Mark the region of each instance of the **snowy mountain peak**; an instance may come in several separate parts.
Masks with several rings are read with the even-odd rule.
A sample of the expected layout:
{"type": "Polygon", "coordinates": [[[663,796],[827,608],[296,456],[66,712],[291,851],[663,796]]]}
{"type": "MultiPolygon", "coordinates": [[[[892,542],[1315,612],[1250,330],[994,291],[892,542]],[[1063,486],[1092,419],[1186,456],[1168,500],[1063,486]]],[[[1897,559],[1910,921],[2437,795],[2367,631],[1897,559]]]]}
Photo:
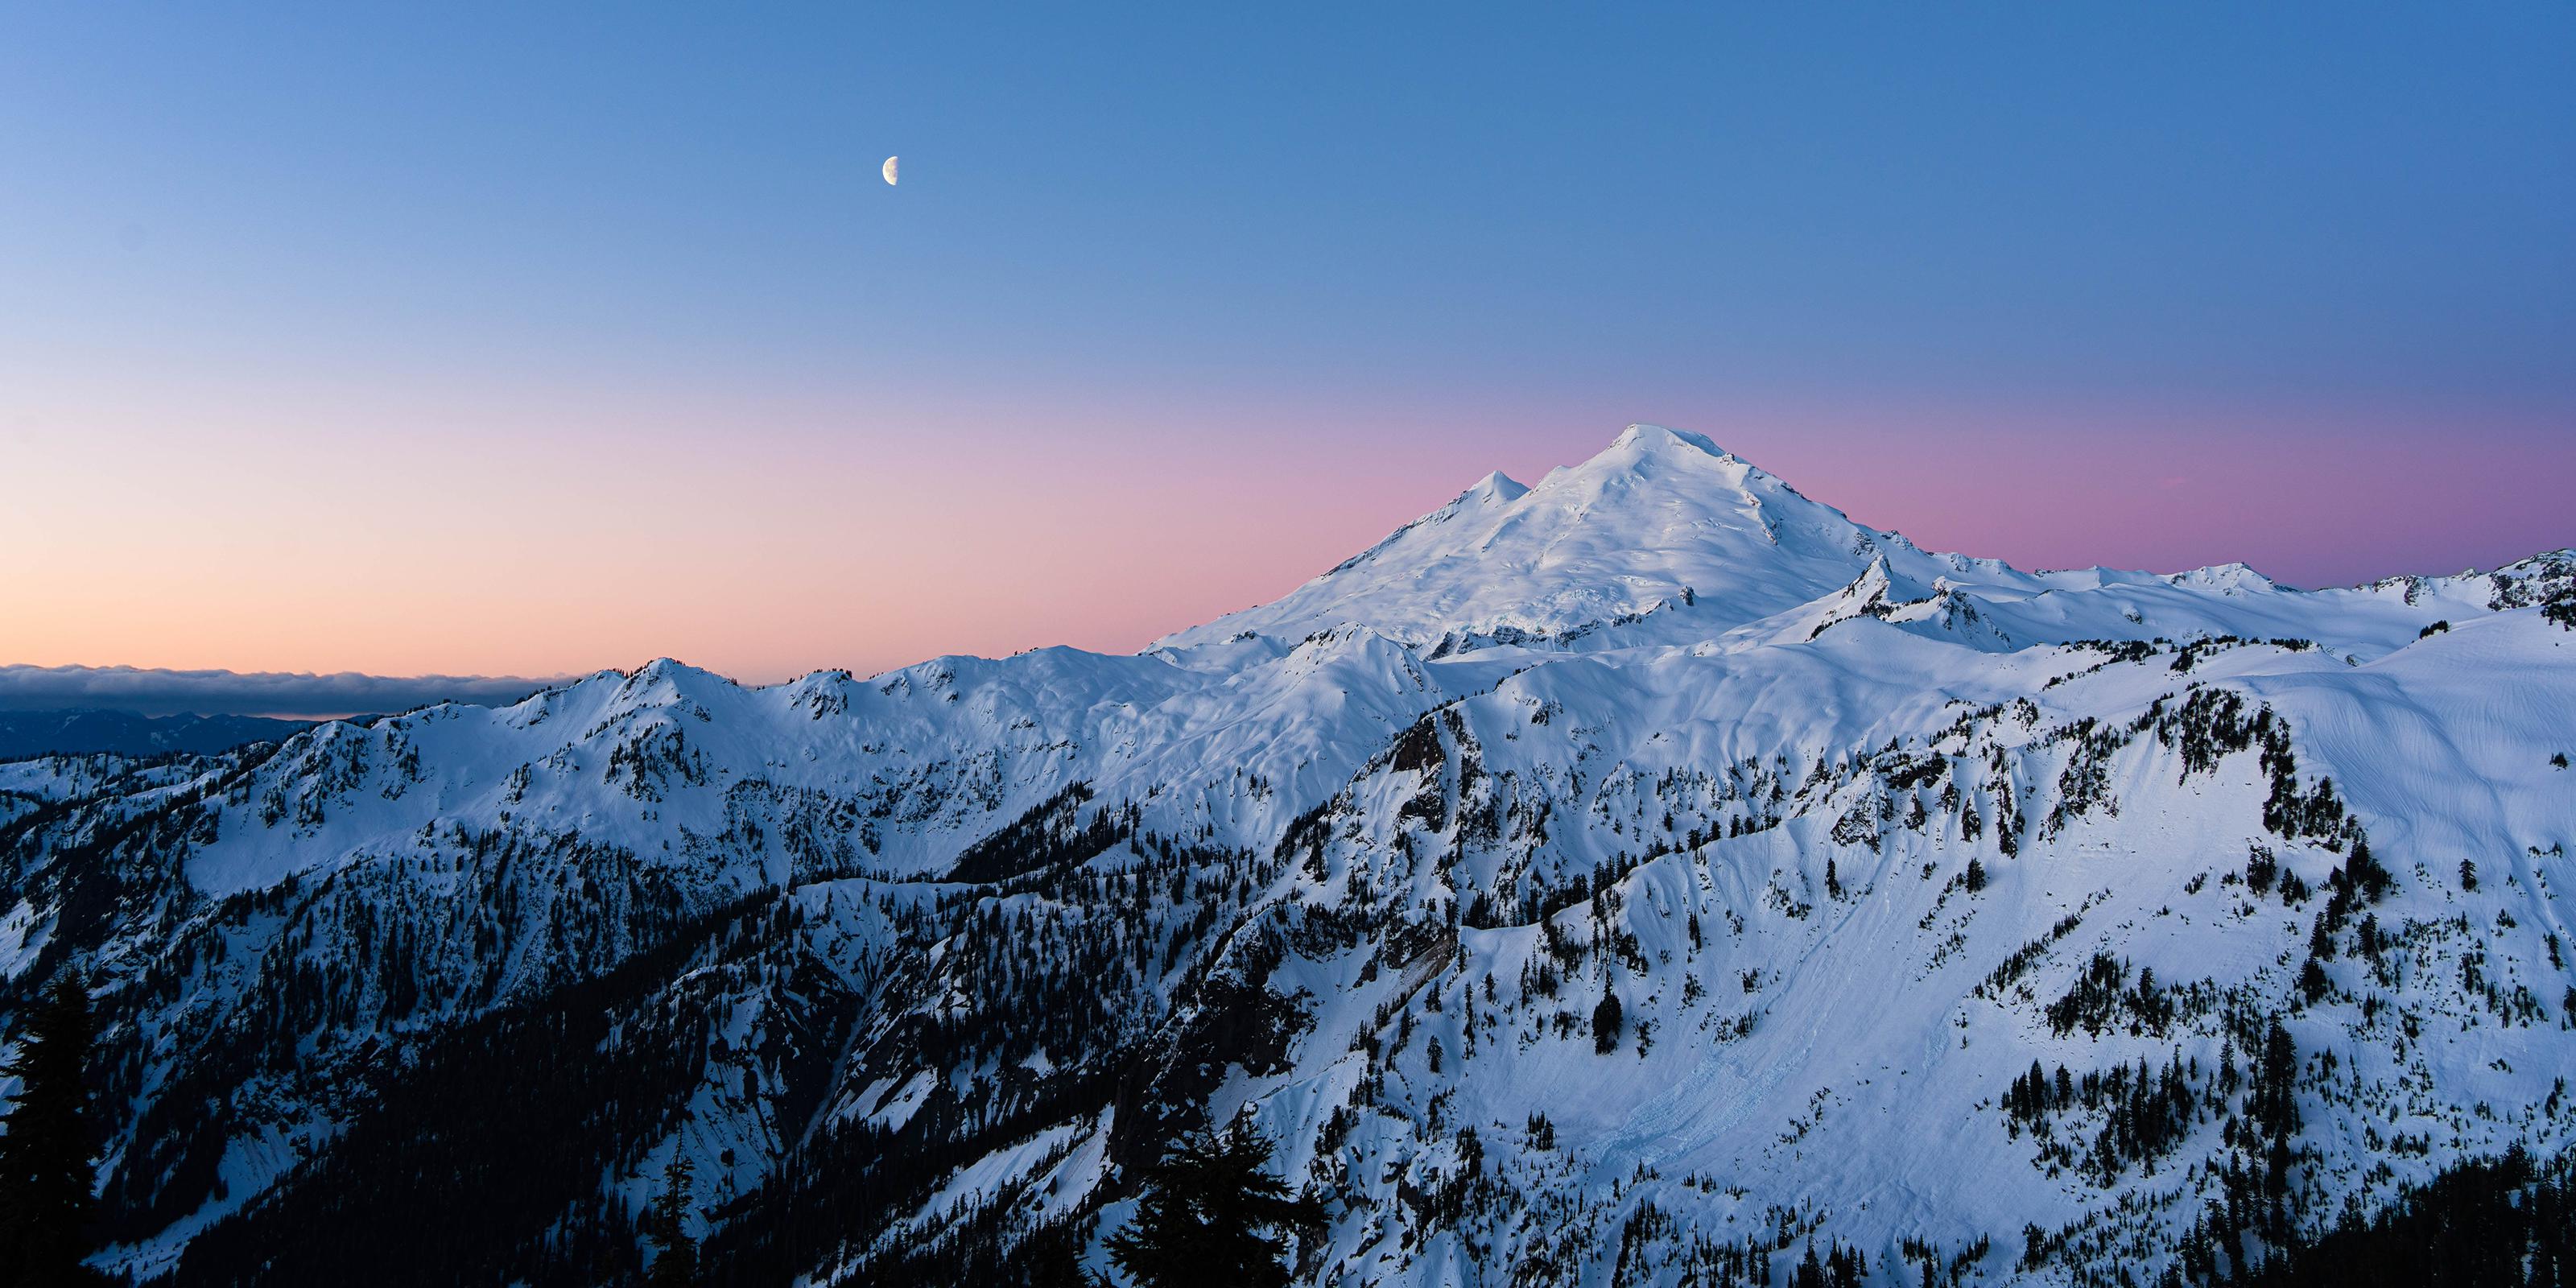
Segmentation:
{"type": "Polygon", "coordinates": [[[620,679],[615,690],[620,700],[639,706],[655,706],[716,700],[716,695],[740,687],[727,677],[664,656],[647,663],[620,679]]]}
{"type": "Polygon", "coordinates": [[[1721,629],[1785,610],[1850,585],[1882,551],[1903,560],[1889,575],[1902,588],[1924,587],[1953,563],[1935,563],[1900,538],[1865,528],[1695,433],[1636,423],[1581,465],[1557,468],[1531,488],[1497,474],[1280,600],[1165,639],[1172,646],[1212,642],[1248,631],[1288,641],[1346,624],[1366,625],[1403,642],[1560,646],[1673,604],[1692,608],[1694,629],[1721,629]]]}
{"type": "Polygon", "coordinates": [[[2231,562],[2174,574],[2166,579],[2173,584],[2227,593],[2243,591],[2266,591],[2276,589],[2278,585],[2273,580],[2243,562],[2231,562]]]}
{"type": "Polygon", "coordinates": [[[1740,489],[1757,479],[1775,484],[1779,481],[1700,434],[1642,423],[1629,425],[1607,448],[1579,465],[1554,469],[1539,486],[1542,490],[1640,477],[1680,478],[1729,489],[1740,489]]]}
{"type": "Polygon", "coordinates": [[[1499,470],[1489,474],[1461,496],[1460,500],[1504,504],[1517,500],[1530,489],[1499,470]]]}
{"type": "Polygon", "coordinates": [[[2494,610],[2537,604],[2576,587],[2576,559],[2549,553],[2486,574],[2440,579],[2408,578],[2350,591],[2305,592],[2282,586],[2240,562],[2164,575],[2096,568],[2030,573],[1995,559],[1929,552],[1897,533],[1869,528],[1695,433],[1636,423],[1584,463],[1553,469],[1533,488],[1496,474],[1281,599],[1166,638],[1161,645],[1188,648],[1248,635],[1288,644],[1341,626],[1361,626],[1441,658],[1492,647],[1593,652],[1611,648],[1696,645],[1742,630],[1739,641],[1807,640],[1822,624],[1852,615],[1847,589],[1865,581],[1879,589],[1875,617],[1986,649],[2104,639],[2341,638],[2360,656],[2377,656],[2411,642],[2428,620],[2417,611],[2440,603],[2494,610]],[[1899,612],[1898,605],[1927,604],[1940,588],[1951,591],[1937,606],[1899,612]]]}
{"type": "Polygon", "coordinates": [[[1655,451],[1681,449],[1692,450],[1723,459],[1732,459],[1732,454],[1725,451],[1704,435],[1647,423],[1632,423],[1615,439],[1610,451],[1615,452],[1624,449],[1640,451],[1655,451]]]}

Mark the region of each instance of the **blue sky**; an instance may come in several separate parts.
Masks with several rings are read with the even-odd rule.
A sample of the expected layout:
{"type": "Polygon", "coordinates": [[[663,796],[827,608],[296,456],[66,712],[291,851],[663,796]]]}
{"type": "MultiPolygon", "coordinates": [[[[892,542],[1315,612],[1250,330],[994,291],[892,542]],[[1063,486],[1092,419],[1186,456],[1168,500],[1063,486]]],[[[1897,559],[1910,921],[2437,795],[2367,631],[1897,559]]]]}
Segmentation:
{"type": "MultiPolygon", "coordinates": [[[[2576,7],[2532,6],[1619,6],[475,7],[17,6],[1,41],[0,371],[0,433],[81,484],[44,521],[114,523],[138,499],[243,562],[271,549],[137,461],[168,453],[278,463],[223,478],[303,497],[542,468],[580,474],[583,451],[652,450],[683,480],[759,458],[897,473],[952,504],[1157,470],[1243,498],[1261,533],[1182,509],[1175,530],[1236,561],[1162,567],[1148,538],[1054,526],[1054,536],[1181,590],[1137,598],[1136,642],[1200,611],[1269,596],[1496,466],[1524,475],[1589,454],[1632,418],[1696,426],[1867,521],[2026,562],[2177,564],[2243,557],[2297,582],[2455,567],[2576,539],[2542,504],[2576,468],[2576,7]],[[2373,524],[2294,501],[2325,486],[2392,498],[2442,464],[2485,479],[2373,524]],[[2118,490],[2225,479],[2192,507],[2120,506],[2118,490]],[[2007,476],[2026,505],[1998,507],[1979,489],[2007,476]]],[[[815,567],[812,575],[927,585],[953,569],[815,567]]],[[[264,658],[240,650],[181,664],[365,666],[368,656],[264,658]]],[[[490,510],[420,501],[412,525],[505,523],[490,510]]],[[[634,660],[570,655],[508,661],[514,671],[634,660]]],[[[722,543],[735,493],[723,491],[697,540],[722,543]]],[[[291,604],[244,581],[245,617],[291,604]]],[[[832,532],[900,559],[894,533],[832,532]]],[[[575,491],[569,504],[615,509],[624,493],[575,491]]],[[[468,581],[489,562],[413,570],[468,581]]]]}

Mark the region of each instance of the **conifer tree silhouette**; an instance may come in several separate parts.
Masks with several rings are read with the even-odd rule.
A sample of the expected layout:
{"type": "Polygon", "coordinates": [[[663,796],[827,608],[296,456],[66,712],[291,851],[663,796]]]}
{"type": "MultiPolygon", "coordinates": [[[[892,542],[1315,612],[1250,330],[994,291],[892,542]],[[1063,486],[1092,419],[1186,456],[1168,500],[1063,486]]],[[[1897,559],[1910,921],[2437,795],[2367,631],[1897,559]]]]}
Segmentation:
{"type": "Polygon", "coordinates": [[[105,1278],[81,1264],[91,1245],[94,1179],[94,1148],[84,1076],[94,1038],[87,991],[77,977],[66,974],[29,1018],[19,1050],[5,1071],[20,1078],[19,1094],[1,1121],[7,1133],[0,1137],[0,1263],[16,1267],[10,1282],[36,1288],[105,1283],[105,1278]]]}
{"type": "Polygon", "coordinates": [[[1267,1231],[1318,1224],[1324,1215],[1319,1204],[1299,1197],[1267,1169],[1274,1147],[1246,1120],[1238,1120],[1225,1130],[1188,1136],[1144,1173],[1145,1193],[1131,1222],[1106,1240],[1111,1262],[1135,1288],[1175,1288],[1219,1284],[1249,1288],[1287,1288],[1286,1240],[1267,1231]]]}

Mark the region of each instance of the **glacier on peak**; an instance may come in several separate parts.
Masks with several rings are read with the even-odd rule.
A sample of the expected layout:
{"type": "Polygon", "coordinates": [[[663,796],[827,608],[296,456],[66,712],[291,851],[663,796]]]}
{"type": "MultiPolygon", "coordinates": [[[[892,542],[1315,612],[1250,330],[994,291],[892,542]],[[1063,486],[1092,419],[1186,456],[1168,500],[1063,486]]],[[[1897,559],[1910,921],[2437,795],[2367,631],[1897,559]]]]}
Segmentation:
{"type": "Polygon", "coordinates": [[[1250,631],[1292,639],[1344,623],[1364,624],[1411,644],[1428,645],[1445,637],[1556,640],[1687,601],[1702,631],[1718,630],[1794,606],[1847,584],[1882,550],[1905,562],[1897,579],[1928,588],[1933,577],[1956,570],[1901,539],[1867,529],[1694,433],[1633,424],[1602,452],[1577,466],[1559,467],[1528,488],[1498,473],[1282,599],[1167,636],[1160,644],[1186,646],[1250,631]]]}
{"type": "MultiPolygon", "coordinates": [[[[1248,632],[1287,639],[1354,622],[1423,647],[1603,647],[1615,644],[1695,642],[1788,611],[1845,588],[1875,564],[1882,566],[1891,602],[1928,600],[1940,584],[1997,602],[2017,602],[2056,592],[2159,583],[2270,589],[2252,570],[2217,570],[2170,579],[2098,569],[2028,573],[1997,559],[1926,551],[1899,533],[1872,529],[1694,432],[1634,423],[1593,458],[1554,470],[1527,488],[1498,473],[1280,599],[1166,636],[1157,645],[1186,647],[1248,632]]],[[[2125,622],[2120,609],[2081,616],[2125,622]]]]}

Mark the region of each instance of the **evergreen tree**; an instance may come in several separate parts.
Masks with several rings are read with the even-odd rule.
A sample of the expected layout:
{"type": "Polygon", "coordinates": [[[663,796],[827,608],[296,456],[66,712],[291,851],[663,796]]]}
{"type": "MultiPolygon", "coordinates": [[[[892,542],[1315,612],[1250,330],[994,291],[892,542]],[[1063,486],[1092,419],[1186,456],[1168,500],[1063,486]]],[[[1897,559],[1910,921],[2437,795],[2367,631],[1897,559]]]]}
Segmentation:
{"type": "Polygon", "coordinates": [[[0,1263],[16,1267],[12,1283],[36,1288],[103,1283],[104,1278],[81,1265],[90,1242],[94,1190],[93,1141],[84,1075],[94,1037],[86,990],[75,976],[66,975],[30,1016],[18,1052],[5,1071],[20,1078],[19,1096],[0,1123],[7,1131],[0,1139],[0,1263]]]}
{"type": "Polygon", "coordinates": [[[2274,1141],[2285,1140],[2296,1133],[2301,1125],[2295,1097],[2298,1063],[2295,1043],[2277,1017],[2270,1019],[2248,1102],[2248,1111],[2274,1141]]]}
{"type": "Polygon", "coordinates": [[[1596,1006],[1593,1018],[1596,1053],[1607,1054],[1618,1049],[1624,1022],[1622,1005],[1605,977],[1603,998],[1596,1006]]]}
{"type": "Polygon", "coordinates": [[[1012,1252],[1000,1281],[1014,1288],[1103,1288],[1102,1282],[1084,1270],[1080,1262],[1084,1244],[1082,1224],[1067,1222],[1048,1225],[1029,1236],[1012,1252]]]}
{"type": "Polygon", "coordinates": [[[1792,1288],[1825,1288],[1826,1281],[1823,1267],[1810,1240],[1806,1248],[1804,1258],[1793,1271],[1792,1288]]]}
{"type": "Polygon", "coordinates": [[[2291,1241],[2257,1260],[2235,1259],[2230,1274],[2208,1276],[2216,1284],[2258,1288],[2563,1288],[2576,1261],[2576,1209],[2568,1204],[2570,1156],[2542,1166],[2518,1147],[2499,1158],[2466,1161],[2399,1195],[2397,1201],[2366,1217],[2354,1210],[2313,1240],[2291,1241]]]}
{"type": "Polygon", "coordinates": [[[696,1281],[697,1248],[685,1233],[685,1215],[693,1166],[677,1146],[664,1172],[664,1189],[652,1205],[650,1235],[658,1249],[647,1282],[655,1288],[685,1288],[696,1281]]]}
{"type": "Polygon", "coordinates": [[[1226,1130],[1189,1136],[1144,1173],[1146,1191],[1130,1224],[1105,1240],[1111,1262],[1137,1288],[1187,1288],[1218,1283],[1234,1288],[1286,1288],[1291,1279],[1284,1260],[1286,1240],[1265,1231],[1318,1224],[1324,1216],[1319,1204],[1297,1197],[1285,1182],[1267,1173],[1273,1147],[1244,1119],[1226,1130]]]}

